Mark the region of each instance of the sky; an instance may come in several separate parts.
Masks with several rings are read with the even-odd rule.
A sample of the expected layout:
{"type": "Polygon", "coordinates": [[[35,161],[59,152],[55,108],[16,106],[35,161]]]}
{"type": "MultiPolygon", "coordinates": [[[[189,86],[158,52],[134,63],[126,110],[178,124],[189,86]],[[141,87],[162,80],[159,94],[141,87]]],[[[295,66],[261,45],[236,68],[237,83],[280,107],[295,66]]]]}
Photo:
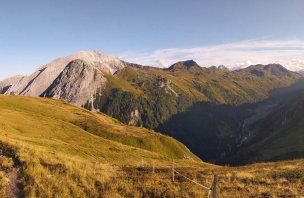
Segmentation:
{"type": "Polygon", "coordinates": [[[130,62],[161,67],[165,67],[177,61],[193,59],[203,66],[219,65],[224,64],[231,68],[240,67],[261,63],[280,63],[292,70],[304,69],[304,0],[298,0],[198,0],[156,0],[150,1],[134,0],[11,0],[0,0],[0,78],[18,74],[29,74],[40,66],[49,62],[54,59],[82,50],[95,50],[112,54],[130,62]]]}

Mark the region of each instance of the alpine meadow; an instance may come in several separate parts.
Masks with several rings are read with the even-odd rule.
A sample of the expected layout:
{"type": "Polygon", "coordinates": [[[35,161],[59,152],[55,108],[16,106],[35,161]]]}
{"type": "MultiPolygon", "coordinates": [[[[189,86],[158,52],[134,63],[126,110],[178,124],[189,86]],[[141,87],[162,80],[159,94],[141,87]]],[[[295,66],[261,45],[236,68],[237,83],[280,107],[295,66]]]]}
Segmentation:
{"type": "Polygon", "coordinates": [[[266,0],[253,2],[233,0],[228,2],[204,0],[143,2],[136,0],[126,2],[120,1],[47,0],[43,1],[30,0],[22,2],[14,0],[1,2],[0,11],[1,34],[0,41],[0,198],[63,198],[67,197],[84,198],[150,198],[154,197],[175,198],[221,197],[245,198],[299,198],[304,197],[304,48],[303,1],[266,0]]]}

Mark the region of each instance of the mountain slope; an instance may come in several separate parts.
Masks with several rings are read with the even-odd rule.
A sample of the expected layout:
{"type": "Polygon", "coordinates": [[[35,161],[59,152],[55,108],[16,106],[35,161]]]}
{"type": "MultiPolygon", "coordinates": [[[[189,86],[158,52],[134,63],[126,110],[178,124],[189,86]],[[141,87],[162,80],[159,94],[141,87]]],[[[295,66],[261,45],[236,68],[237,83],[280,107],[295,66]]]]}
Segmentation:
{"type": "Polygon", "coordinates": [[[211,186],[214,172],[219,174],[218,192],[225,197],[257,197],[268,196],[297,197],[303,195],[303,160],[281,162],[279,163],[256,164],[249,166],[233,168],[215,166],[201,162],[180,143],[169,137],[145,129],[125,125],[105,115],[91,112],[68,104],[62,101],[21,96],[0,96],[0,197],[7,197],[11,185],[8,179],[13,172],[22,181],[19,191],[27,197],[166,197],[206,197],[209,191],[183,178],[180,174],[184,175],[205,186],[211,186]],[[176,170],[175,181],[172,183],[172,159],[176,170]]]}
{"type": "Polygon", "coordinates": [[[288,88],[277,90],[269,100],[259,105],[261,109],[266,109],[265,106],[269,107],[270,103],[272,107],[262,111],[252,117],[246,118],[246,128],[252,135],[245,144],[240,147],[237,152],[229,156],[225,159],[231,163],[239,164],[240,163],[249,163],[255,161],[275,161],[285,159],[303,158],[304,154],[304,122],[303,118],[304,114],[304,79],[293,86],[288,88]],[[262,118],[260,114],[265,114],[262,118]]]}
{"type": "Polygon", "coordinates": [[[83,60],[78,59],[70,62],[61,73],[45,91],[40,95],[44,97],[49,97],[59,99],[63,99],[70,103],[80,106],[86,103],[88,99],[88,96],[92,96],[95,94],[97,89],[103,88],[107,80],[104,76],[103,72],[96,68],[91,66],[83,60]]]}
{"type": "MultiPolygon", "coordinates": [[[[128,66],[118,72],[109,80],[103,92],[97,92],[93,106],[97,109],[122,121],[127,124],[133,119],[132,115],[136,110],[138,113],[136,125],[142,125],[149,128],[156,128],[174,115],[184,111],[196,102],[209,102],[219,104],[239,105],[245,103],[255,103],[268,97],[271,90],[276,88],[288,86],[300,78],[300,75],[286,70],[281,71],[282,66],[278,65],[270,65],[266,66],[262,65],[253,66],[243,70],[235,71],[227,71],[216,68],[203,68],[192,62],[185,61],[176,64],[167,69],[162,69],[150,67],[132,66],[128,66]],[[264,74],[262,77],[253,73],[259,71],[264,74]]],[[[90,108],[93,104],[87,103],[85,107],[90,108]]]]}
{"type": "MultiPolygon", "coordinates": [[[[178,143],[173,139],[163,135],[149,131],[143,128],[138,128],[124,125],[109,117],[101,114],[92,113],[88,111],[81,109],[60,101],[44,99],[39,99],[27,97],[7,96],[0,96],[1,117],[2,131],[10,138],[26,136],[31,136],[32,140],[30,142],[35,145],[38,144],[43,147],[43,142],[53,144],[57,144],[47,137],[55,136],[59,139],[62,135],[62,142],[67,137],[71,137],[70,141],[74,141],[72,136],[81,136],[84,141],[78,143],[86,143],[86,137],[88,142],[96,141],[100,141],[100,145],[109,145],[106,147],[120,147],[132,151],[131,156],[136,156],[136,152],[147,153],[151,153],[151,156],[158,156],[165,159],[167,157],[181,158],[185,157],[198,159],[188,151],[186,147],[178,143]],[[133,150],[132,147],[139,148],[133,150]]],[[[108,150],[99,150],[102,153],[108,150]]],[[[121,155],[118,151],[117,155],[121,155]]]]}
{"type": "Polygon", "coordinates": [[[18,76],[15,76],[5,79],[1,81],[0,82],[0,94],[9,93],[9,89],[13,86],[14,86],[14,84],[19,82],[23,77],[24,79],[24,76],[20,75],[16,75],[18,76]]]}
{"type": "Polygon", "coordinates": [[[0,174],[2,169],[2,157],[3,153],[20,160],[22,167],[22,178],[25,183],[24,190],[27,197],[52,197],[57,194],[61,196],[84,197],[94,196],[99,196],[98,188],[94,185],[108,182],[115,174],[119,174],[120,169],[126,166],[136,167],[141,161],[145,163],[153,161],[159,165],[169,163],[173,160],[178,164],[202,164],[200,160],[183,145],[172,138],[141,128],[127,126],[105,115],[95,113],[73,106],[61,101],[20,96],[0,96],[0,174]]]}
{"type": "Polygon", "coordinates": [[[303,157],[304,145],[302,119],[302,112],[304,88],[303,79],[291,86],[276,90],[271,93],[269,98],[260,102],[252,104],[245,104],[237,106],[215,104],[209,103],[197,103],[184,112],[173,116],[170,120],[159,127],[162,132],[174,137],[188,146],[190,150],[206,161],[222,164],[230,164],[237,165],[250,163],[260,161],[268,161],[299,158],[303,157]]]}

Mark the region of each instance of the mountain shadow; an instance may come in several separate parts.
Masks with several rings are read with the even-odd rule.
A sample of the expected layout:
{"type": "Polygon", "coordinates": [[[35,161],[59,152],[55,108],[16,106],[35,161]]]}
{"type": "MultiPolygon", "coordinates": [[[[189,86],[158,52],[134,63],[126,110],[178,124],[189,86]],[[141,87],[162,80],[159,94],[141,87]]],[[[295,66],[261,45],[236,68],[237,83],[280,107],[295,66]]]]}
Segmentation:
{"type": "Polygon", "coordinates": [[[303,78],[290,87],[273,90],[268,99],[262,101],[254,104],[245,104],[237,106],[200,102],[196,103],[185,111],[173,116],[165,123],[159,126],[158,130],[175,138],[187,145],[189,149],[204,160],[212,163],[237,165],[249,163],[257,161],[271,161],[281,159],[292,159],[304,156],[304,138],[303,140],[304,129],[299,126],[304,120],[301,120],[304,114],[304,81],[303,78]],[[298,147],[293,149],[288,148],[295,144],[298,147]],[[278,149],[270,152],[269,148],[278,149]],[[267,154],[262,152],[268,150],[267,154]],[[297,131],[293,128],[297,126],[297,131]],[[284,137],[289,138],[284,141],[284,137]]]}

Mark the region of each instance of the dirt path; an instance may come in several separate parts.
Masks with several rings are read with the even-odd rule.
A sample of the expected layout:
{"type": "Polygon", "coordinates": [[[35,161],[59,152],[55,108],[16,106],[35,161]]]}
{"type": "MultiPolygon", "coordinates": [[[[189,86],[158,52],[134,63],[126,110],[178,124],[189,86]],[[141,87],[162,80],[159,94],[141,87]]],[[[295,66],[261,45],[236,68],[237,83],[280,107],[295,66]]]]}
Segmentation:
{"type": "Polygon", "coordinates": [[[10,198],[22,198],[24,197],[23,188],[21,181],[18,177],[20,172],[20,167],[14,167],[7,173],[7,177],[9,180],[7,187],[7,197],[10,198]]]}
{"type": "Polygon", "coordinates": [[[19,159],[17,159],[11,150],[7,149],[2,149],[0,146],[0,160],[6,158],[11,158],[13,162],[12,165],[13,166],[2,166],[0,162],[0,170],[4,173],[5,177],[9,180],[7,184],[6,195],[7,198],[23,198],[24,196],[23,187],[22,182],[20,178],[20,173],[22,164],[20,163],[19,159]]]}

